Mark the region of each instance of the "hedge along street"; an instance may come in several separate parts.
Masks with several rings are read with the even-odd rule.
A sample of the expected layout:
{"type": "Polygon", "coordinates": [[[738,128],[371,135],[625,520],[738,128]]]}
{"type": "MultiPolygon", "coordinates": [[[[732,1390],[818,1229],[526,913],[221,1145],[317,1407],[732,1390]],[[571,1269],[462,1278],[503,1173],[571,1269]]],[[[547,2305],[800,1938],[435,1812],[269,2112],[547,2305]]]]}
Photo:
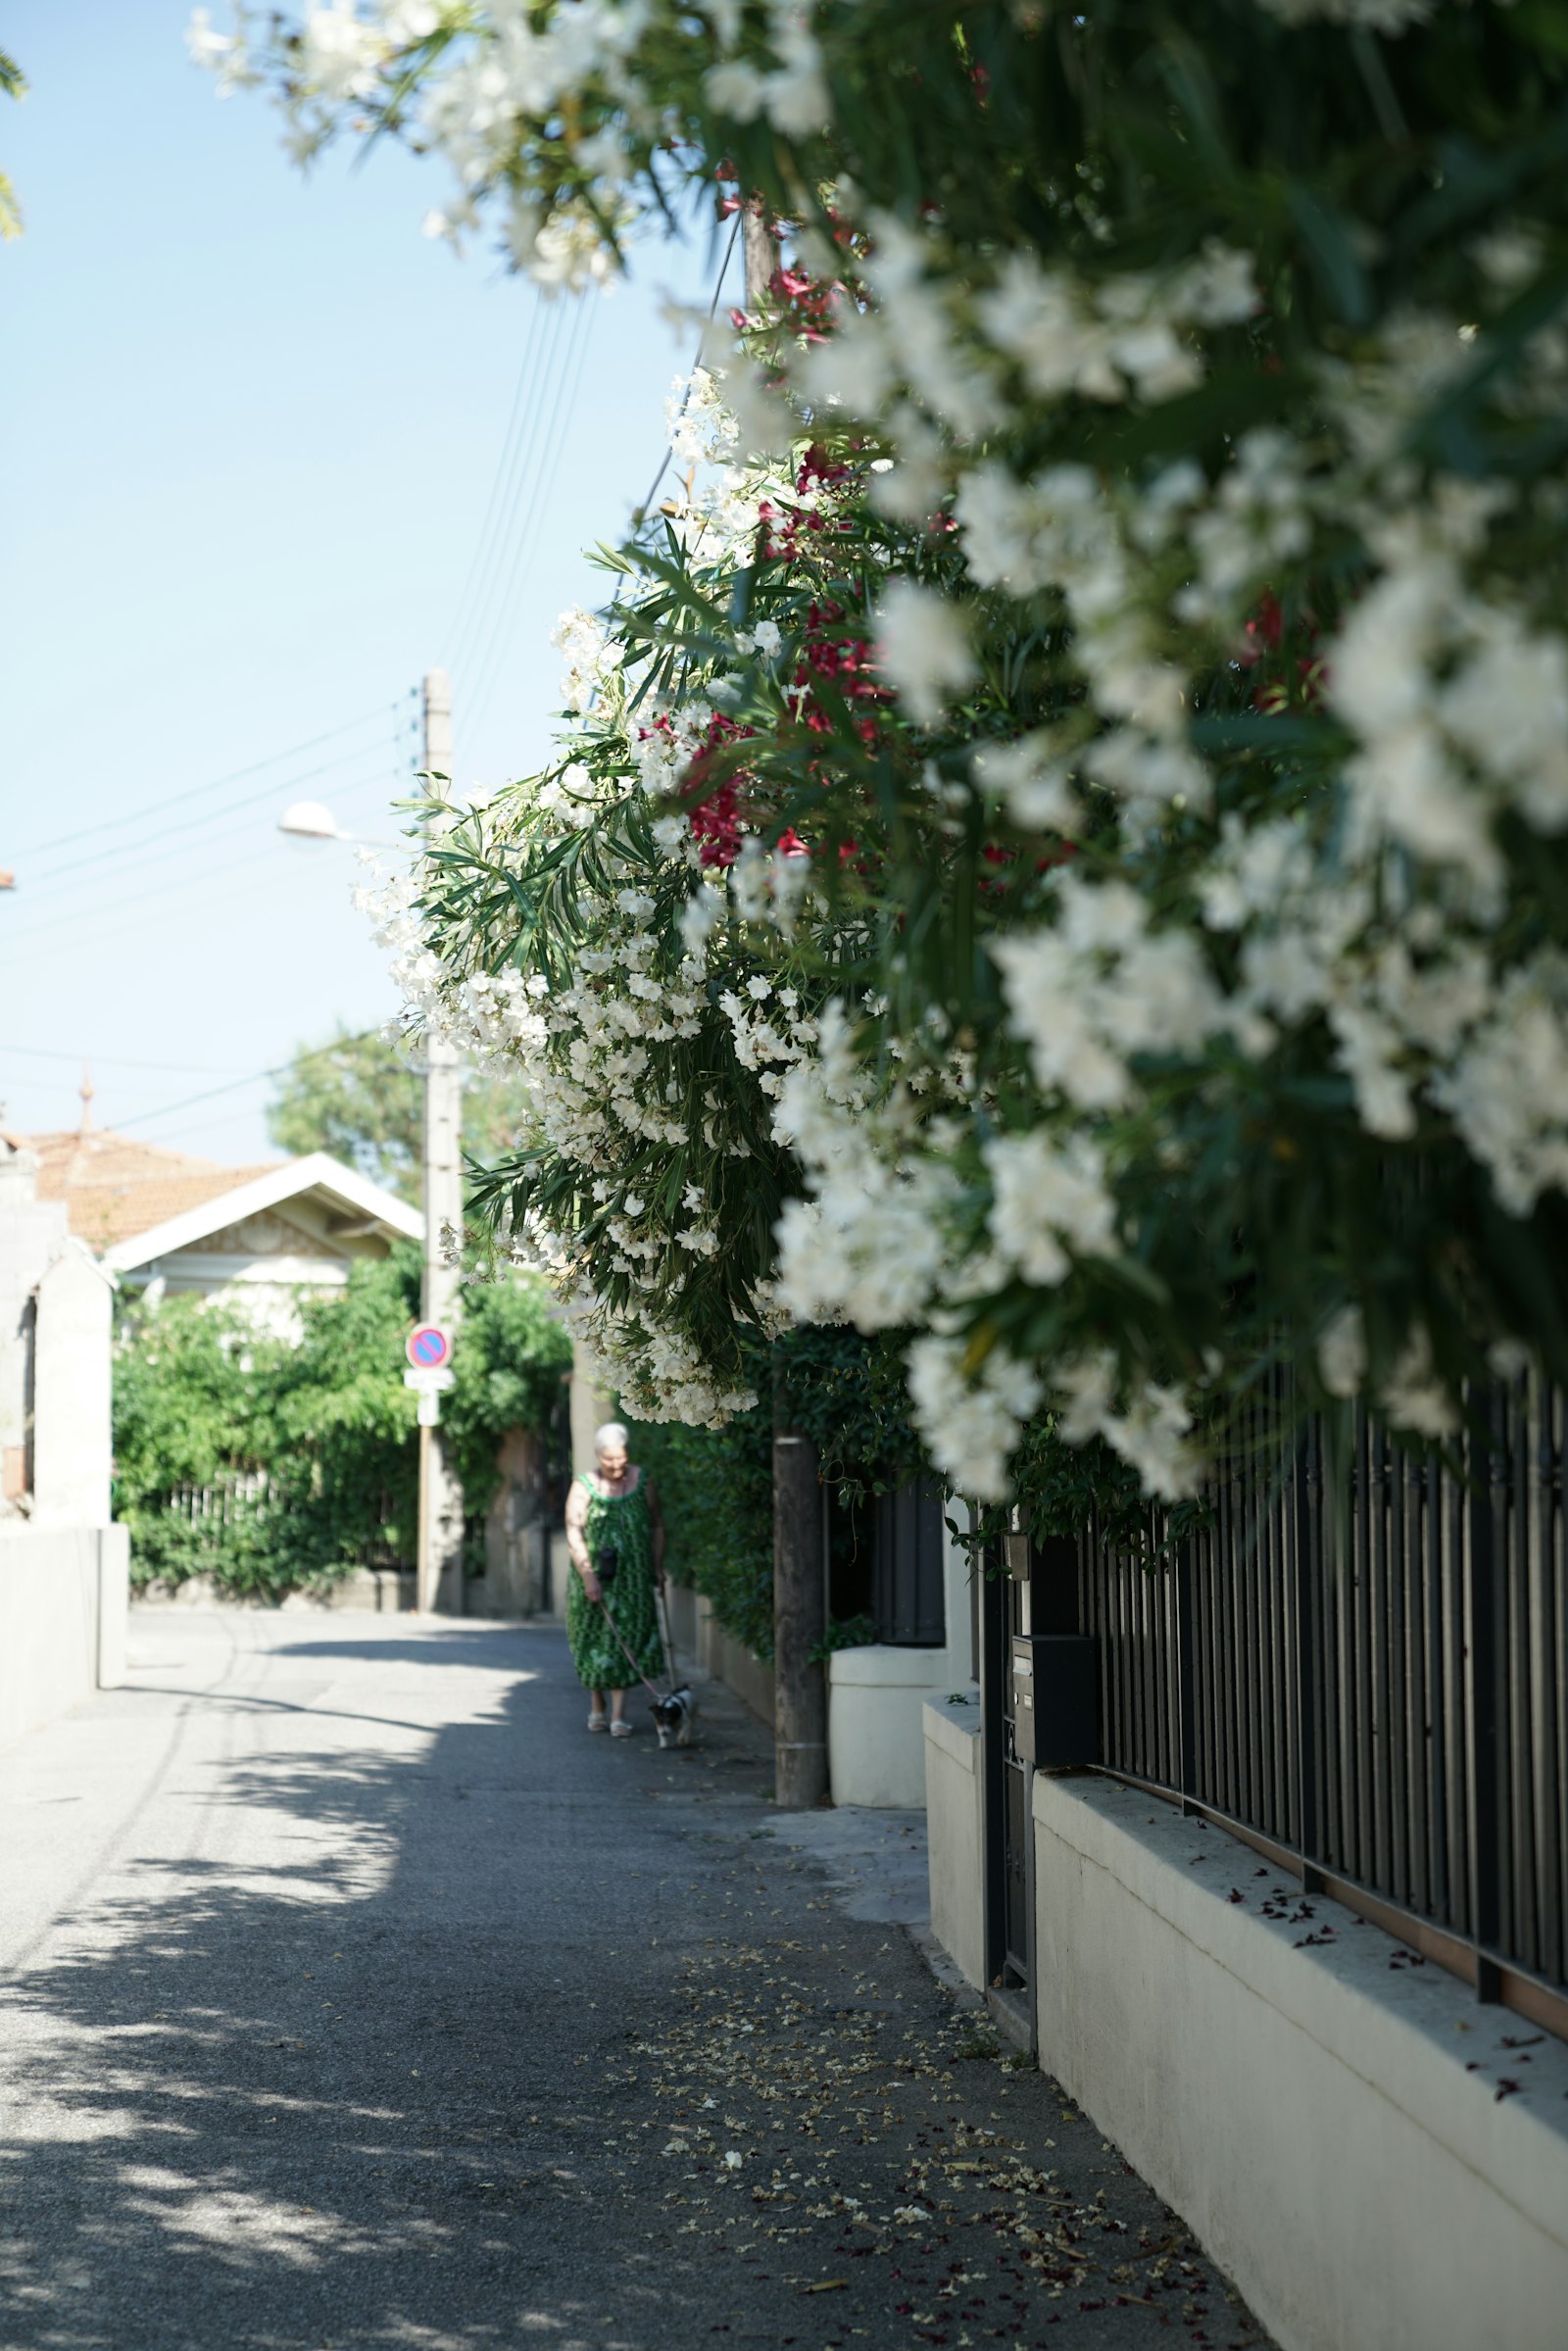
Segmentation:
{"type": "Polygon", "coordinates": [[[547,2333],[562,2346],[721,2339],[808,2346],[1145,2343],[1152,2309],[1195,2344],[1252,2346],[1263,2340],[1182,2229],[1041,2076],[1011,2071],[897,1929],[843,1914],[818,1868],[772,1837],[764,1742],[714,1691],[698,1750],[586,1741],[559,1633],[335,1618],[329,1626],[237,1611],[138,1619],[131,1685],[27,1742],[5,1761],[0,1829],[14,1865],[0,1943],[13,2163],[7,2249],[7,2351],[91,2338],[130,2351],[421,2344],[437,2351],[547,2333]]]}

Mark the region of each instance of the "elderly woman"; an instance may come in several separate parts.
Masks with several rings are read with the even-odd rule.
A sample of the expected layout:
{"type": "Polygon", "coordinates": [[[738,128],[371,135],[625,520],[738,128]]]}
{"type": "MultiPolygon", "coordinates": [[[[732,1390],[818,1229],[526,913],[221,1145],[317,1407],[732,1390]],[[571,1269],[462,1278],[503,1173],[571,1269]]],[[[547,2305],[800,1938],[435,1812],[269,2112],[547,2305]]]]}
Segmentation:
{"type": "Polygon", "coordinates": [[[625,1690],[640,1678],[658,1676],[663,1664],[655,1593],[663,1587],[664,1527],[653,1482],[628,1459],[628,1431],[618,1422],[602,1425],[595,1437],[596,1470],[572,1482],[565,1506],[565,1532],[573,1568],[566,1593],[566,1630],[574,1666],[591,1698],[587,1730],[628,1738],[633,1728],[623,1717],[625,1690]],[[608,1691],[612,1703],[608,1723],[604,1700],[608,1691]]]}

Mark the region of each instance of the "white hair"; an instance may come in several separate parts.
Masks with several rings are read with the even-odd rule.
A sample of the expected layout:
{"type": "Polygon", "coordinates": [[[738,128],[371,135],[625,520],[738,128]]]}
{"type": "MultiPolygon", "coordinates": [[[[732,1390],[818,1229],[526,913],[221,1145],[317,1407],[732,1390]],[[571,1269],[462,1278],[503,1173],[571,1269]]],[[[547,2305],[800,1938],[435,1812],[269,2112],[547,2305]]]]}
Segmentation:
{"type": "Polygon", "coordinates": [[[593,1443],[596,1457],[614,1445],[625,1449],[629,1445],[629,1433],[625,1425],[617,1421],[611,1421],[602,1425],[596,1430],[593,1443]]]}

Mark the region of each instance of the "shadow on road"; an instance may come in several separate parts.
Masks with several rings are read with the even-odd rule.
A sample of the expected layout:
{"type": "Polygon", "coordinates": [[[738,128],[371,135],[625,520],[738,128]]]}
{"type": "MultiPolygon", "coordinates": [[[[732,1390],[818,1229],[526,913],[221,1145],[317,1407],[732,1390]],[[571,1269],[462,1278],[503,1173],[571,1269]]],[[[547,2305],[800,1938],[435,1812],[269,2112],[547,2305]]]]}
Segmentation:
{"type": "Polygon", "coordinates": [[[5,2350],[314,2345],[631,2344],[680,2322],[635,2194],[605,2149],[610,2127],[637,2119],[622,2054],[665,1995],[700,1887],[724,1868],[700,1759],[586,1740],[559,1635],[432,1629],[413,1640],[343,1636],[277,1645],[280,1680],[305,1661],[334,1669],[328,1739],[297,1699],[269,1704],[267,1683],[218,1697],[131,1855],[9,1995],[10,2122],[0,2178],[0,2343],[5,2350]],[[413,1666],[480,1666],[498,1678],[491,1710],[425,1736],[399,1715],[413,1666]]]}

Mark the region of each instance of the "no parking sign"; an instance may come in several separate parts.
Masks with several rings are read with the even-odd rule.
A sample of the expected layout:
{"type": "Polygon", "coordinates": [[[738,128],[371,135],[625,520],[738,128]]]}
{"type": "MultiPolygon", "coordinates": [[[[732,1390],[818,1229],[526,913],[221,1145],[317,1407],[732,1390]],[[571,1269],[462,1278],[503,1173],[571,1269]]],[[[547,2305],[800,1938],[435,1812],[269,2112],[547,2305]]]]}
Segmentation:
{"type": "Polygon", "coordinates": [[[421,1426],[439,1425],[439,1394],[452,1386],[454,1376],[450,1366],[452,1336],[437,1325],[422,1323],[415,1326],[406,1342],[406,1352],[411,1368],[404,1373],[405,1383],[418,1392],[418,1421],[421,1426]]]}
{"type": "Polygon", "coordinates": [[[434,1324],[420,1323],[414,1327],[406,1342],[406,1352],[410,1363],[416,1370],[430,1371],[442,1369],[449,1363],[452,1351],[452,1341],[449,1333],[434,1324]]]}

